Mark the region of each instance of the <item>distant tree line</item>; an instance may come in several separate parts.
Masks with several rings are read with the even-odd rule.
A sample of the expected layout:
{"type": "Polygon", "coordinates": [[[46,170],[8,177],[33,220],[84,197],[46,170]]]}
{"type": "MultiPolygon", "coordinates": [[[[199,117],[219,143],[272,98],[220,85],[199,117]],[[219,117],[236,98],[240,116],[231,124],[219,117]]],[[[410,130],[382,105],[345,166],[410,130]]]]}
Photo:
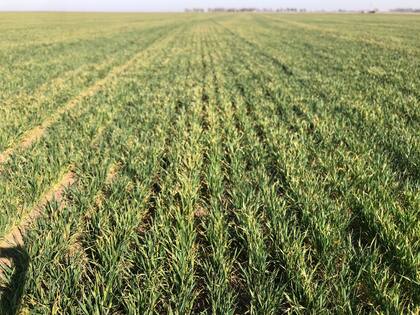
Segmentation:
{"type": "Polygon", "coordinates": [[[209,9],[196,8],[188,9],[190,8],[185,9],[185,12],[193,12],[197,13],[210,12],[306,12],[306,9],[290,8],[277,9],[267,8],[261,8],[263,9],[257,8],[227,8],[218,7],[214,8],[207,8],[209,9]]]}
{"type": "Polygon", "coordinates": [[[414,12],[416,13],[420,13],[420,8],[414,9],[416,8],[396,8],[389,11],[394,12],[410,13],[414,12]]]}
{"type": "Polygon", "coordinates": [[[190,12],[201,13],[205,12],[205,9],[199,8],[194,8],[190,9],[185,9],[185,12],[190,12]]]}
{"type": "MultiPolygon", "coordinates": [[[[192,12],[196,13],[213,12],[217,13],[220,12],[280,12],[278,13],[284,12],[288,12],[295,13],[299,12],[303,13],[308,11],[306,9],[290,8],[282,8],[278,9],[266,8],[261,8],[263,9],[257,8],[248,7],[242,8],[227,8],[217,7],[215,8],[210,8],[206,9],[200,8],[189,8],[185,9],[185,12],[192,12]]],[[[420,13],[420,9],[408,8],[398,8],[389,10],[390,12],[413,13],[420,13]]],[[[340,9],[333,12],[346,13],[375,13],[379,11],[378,9],[364,11],[346,10],[340,9]]],[[[329,12],[323,10],[313,12],[329,12]]]]}

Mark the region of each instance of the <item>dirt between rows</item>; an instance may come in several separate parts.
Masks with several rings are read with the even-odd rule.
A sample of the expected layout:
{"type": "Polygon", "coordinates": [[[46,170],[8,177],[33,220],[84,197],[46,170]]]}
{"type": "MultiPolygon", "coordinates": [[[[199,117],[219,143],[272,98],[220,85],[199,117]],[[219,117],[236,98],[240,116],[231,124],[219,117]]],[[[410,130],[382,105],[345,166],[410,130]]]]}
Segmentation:
{"type": "Polygon", "coordinates": [[[64,191],[74,184],[76,180],[75,174],[71,171],[62,177],[58,184],[54,185],[41,199],[39,203],[24,217],[18,225],[14,226],[0,242],[0,277],[3,273],[5,267],[12,267],[12,263],[13,257],[8,257],[11,255],[5,255],[12,250],[22,248],[24,247],[24,237],[27,231],[42,214],[45,207],[51,202],[56,201],[62,206],[64,191]]]}

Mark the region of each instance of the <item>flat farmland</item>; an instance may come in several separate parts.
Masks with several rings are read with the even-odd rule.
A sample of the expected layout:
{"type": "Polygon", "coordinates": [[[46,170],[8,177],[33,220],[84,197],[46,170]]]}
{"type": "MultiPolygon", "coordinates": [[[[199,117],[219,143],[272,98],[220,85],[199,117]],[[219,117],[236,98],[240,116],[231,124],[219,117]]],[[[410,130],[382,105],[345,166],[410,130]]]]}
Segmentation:
{"type": "Polygon", "coordinates": [[[372,14],[152,14],[0,13],[0,313],[17,314],[420,314],[420,15],[372,14]]]}

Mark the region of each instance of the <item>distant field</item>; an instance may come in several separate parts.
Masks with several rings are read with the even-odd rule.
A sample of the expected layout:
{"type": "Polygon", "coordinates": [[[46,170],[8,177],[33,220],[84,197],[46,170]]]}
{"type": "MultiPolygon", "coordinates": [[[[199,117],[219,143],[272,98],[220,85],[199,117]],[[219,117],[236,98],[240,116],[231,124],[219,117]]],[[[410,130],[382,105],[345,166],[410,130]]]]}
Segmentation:
{"type": "Polygon", "coordinates": [[[353,313],[420,314],[420,15],[284,14],[31,14],[1,13],[0,18],[0,236],[0,307],[4,314],[186,314],[190,313],[237,314],[349,314],[353,313]]]}

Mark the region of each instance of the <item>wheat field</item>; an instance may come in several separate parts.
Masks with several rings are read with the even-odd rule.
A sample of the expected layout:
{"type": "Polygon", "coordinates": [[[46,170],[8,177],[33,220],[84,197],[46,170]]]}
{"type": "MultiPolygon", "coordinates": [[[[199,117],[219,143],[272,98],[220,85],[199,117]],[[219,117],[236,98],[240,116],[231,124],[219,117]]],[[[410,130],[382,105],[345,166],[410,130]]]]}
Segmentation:
{"type": "Polygon", "coordinates": [[[0,20],[0,306],[4,314],[416,314],[420,313],[420,15],[364,14],[186,14],[1,13],[0,20]]]}

